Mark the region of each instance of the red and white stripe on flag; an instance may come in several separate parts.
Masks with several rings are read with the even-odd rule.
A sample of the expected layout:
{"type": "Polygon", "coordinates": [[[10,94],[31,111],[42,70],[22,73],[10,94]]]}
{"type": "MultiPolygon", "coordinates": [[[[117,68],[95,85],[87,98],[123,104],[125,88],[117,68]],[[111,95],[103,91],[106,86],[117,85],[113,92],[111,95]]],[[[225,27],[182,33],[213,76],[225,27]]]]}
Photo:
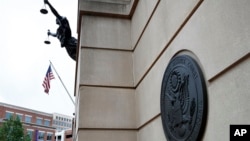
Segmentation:
{"type": "Polygon", "coordinates": [[[50,65],[46,73],[46,75],[43,82],[42,86],[44,87],[44,92],[48,94],[49,94],[50,84],[50,80],[54,79],[55,78],[52,72],[51,67],[50,65]]]}

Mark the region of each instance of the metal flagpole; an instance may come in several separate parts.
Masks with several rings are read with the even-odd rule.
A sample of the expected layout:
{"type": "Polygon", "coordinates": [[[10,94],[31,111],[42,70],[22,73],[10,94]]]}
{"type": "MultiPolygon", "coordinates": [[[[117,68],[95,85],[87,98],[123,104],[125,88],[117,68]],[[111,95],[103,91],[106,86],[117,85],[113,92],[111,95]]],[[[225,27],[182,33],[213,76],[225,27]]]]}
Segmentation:
{"type": "Polygon", "coordinates": [[[69,92],[61,79],[54,66],[50,60],[50,63],[55,71],[62,84],[65,89],[73,104],[75,105],[75,103],[69,93],[69,92]]]}

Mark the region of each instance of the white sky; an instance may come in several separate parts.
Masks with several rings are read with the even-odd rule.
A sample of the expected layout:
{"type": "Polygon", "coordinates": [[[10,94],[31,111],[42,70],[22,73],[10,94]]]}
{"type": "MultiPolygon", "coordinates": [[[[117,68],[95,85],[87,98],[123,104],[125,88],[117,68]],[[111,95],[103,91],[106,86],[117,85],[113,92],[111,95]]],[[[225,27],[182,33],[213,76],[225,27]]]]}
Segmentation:
{"type": "MultiPolygon", "coordinates": [[[[48,14],[44,15],[40,13],[40,9],[45,7],[44,6],[43,0],[1,0],[0,9],[0,81],[0,102],[11,104],[28,108],[49,113],[53,113],[54,112],[72,116],[74,112],[74,106],[61,83],[54,70],[52,70],[54,75],[56,78],[51,81],[51,87],[49,96],[45,93],[42,84],[49,65],[49,59],[53,63],[56,69],[71,95],[75,101],[74,92],[75,70],[75,62],[68,55],[65,49],[60,47],[60,43],[58,39],[50,36],[51,45],[45,45],[43,41],[47,39],[47,31],[49,28],[51,32],[55,32],[58,27],[55,22],[56,19],[47,5],[48,14]]],[[[77,16],[77,0],[48,0],[55,8],[61,16],[65,16],[69,21],[73,36],[77,38],[76,30],[77,16]]]]}

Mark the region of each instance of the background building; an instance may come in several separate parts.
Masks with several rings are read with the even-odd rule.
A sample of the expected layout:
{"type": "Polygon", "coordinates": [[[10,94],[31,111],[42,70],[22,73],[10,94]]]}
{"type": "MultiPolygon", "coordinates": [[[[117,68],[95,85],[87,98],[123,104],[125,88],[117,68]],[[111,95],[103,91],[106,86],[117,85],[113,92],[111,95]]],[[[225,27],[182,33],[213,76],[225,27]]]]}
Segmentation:
{"type": "Polygon", "coordinates": [[[162,125],[160,105],[161,84],[165,70],[171,58],[179,54],[187,54],[197,61],[202,70],[208,92],[208,108],[207,121],[202,140],[207,141],[212,141],[216,140],[225,141],[229,140],[229,128],[231,124],[250,124],[250,104],[249,100],[250,68],[250,0],[206,0],[134,0],[78,0],[78,56],[76,72],[76,85],[75,89],[76,103],[76,120],[73,132],[74,138],[79,141],[158,141],[166,141],[162,125]]]}
{"type": "Polygon", "coordinates": [[[8,104],[4,103],[0,103],[0,118],[3,123],[5,119],[9,119],[12,116],[18,116],[21,121],[22,122],[25,129],[30,136],[32,140],[33,141],[54,141],[55,135],[55,127],[52,127],[52,124],[53,118],[52,114],[42,112],[21,107],[8,104]]]}
{"type": "Polygon", "coordinates": [[[63,130],[59,132],[56,132],[55,137],[55,141],[72,141],[73,137],[72,139],[72,130],[70,129],[66,130],[63,130]]]}
{"type": "Polygon", "coordinates": [[[57,113],[53,113],[53,127],[55,127],[58,133],[59,132],[63,130],[67,130],[72,129],[72,121],[73,117],[71,116],[69,116],[57,113]]]}

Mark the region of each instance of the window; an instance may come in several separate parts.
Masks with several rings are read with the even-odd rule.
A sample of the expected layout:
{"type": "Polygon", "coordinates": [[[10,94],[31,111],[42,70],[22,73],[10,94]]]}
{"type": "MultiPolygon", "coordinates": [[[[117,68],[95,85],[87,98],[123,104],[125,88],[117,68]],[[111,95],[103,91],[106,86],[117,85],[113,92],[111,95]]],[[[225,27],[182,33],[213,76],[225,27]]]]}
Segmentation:
{"type": "Polygon", "coordinates": [[[66,139],[72,138],[72,134],[68,135],[66,135],[66,139]]]}
{"type": "Polygon", "coordinates": [[[57,137],[58,141],[61,141],[61,135],[60,135],[57,137]]]}
{"type": "Polygon", "coordinates": [[[45,127],[46,126],[50,126],[50,120],[45,119],[44,122],[45,127]]]}
{"type": "Polygon", "coordinates": [[[38,138],[37,136],[38,141],[44,141],[44,132],[43,131],[39,131],[38,134],[38,138]]]}
{"type": "Polygon", "coordinates": [[[52,135],[54,134],[50,133],[47,133],[47,141],[52,141],[52,135]]]}
{"type": "Polygon", "coordinates": [[[23,115],[23,114],[16,113],[16,117],[18,117],[20,121],[22,121],[23,115]]]}
{"type": "Polygon", "coordinates": [[[6,119],[10,119],[11,116],[13,116],[13,112],[7,111],[6,112],[5,117],[6,119]]]}
{"type": "Polygon", "coordinates": [[[37,117],[36,122],[36,124],[41,125],[42,125],[42,118],[37,117]]]}
{"type": "Polygon", "coordinates": [[[25,122],[27,123],[31,123],[31,118],[33,117],[29,115],[25,115],[25,122]]]}
{"type": "Polygon", "coordinates": [[[27,129],[27,134],[30,138],[32,141],[33,137],[33,132],[35,132],[31,129],[27,129]]]}

